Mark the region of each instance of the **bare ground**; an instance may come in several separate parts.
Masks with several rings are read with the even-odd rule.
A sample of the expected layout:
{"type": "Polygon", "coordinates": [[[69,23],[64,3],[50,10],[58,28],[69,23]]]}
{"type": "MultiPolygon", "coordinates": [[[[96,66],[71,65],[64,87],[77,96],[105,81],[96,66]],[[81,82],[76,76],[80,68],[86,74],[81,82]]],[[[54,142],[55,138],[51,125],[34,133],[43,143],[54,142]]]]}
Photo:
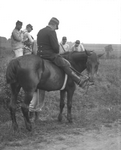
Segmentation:
{"type": "MultiPolygon", "coordinates": [[[[80,127],[80,125],[74,124],[71,125],[67,123],[60,124],[55,121],[40,121],[35,125],[33,124],[34,129],[31,133],[27,133],[27,130],[26,132],[23,126],[18,133],[13,133],[15,132],[11,131],[11,127],[8,125],[9,127],[7,132],[9,132],[11,140],[7,137],[4,137],[9,141],[5,141],[1,144],[0,149],[3,150],[120,150],[121,148],[121,124],[120,122],[116,122],[112,124],[98,125],[99,126],[93,125],[89,125],[85,127],[84,126],[80,127]]],[[[6,132],[6,135],[9,136],[6,132]]]]}

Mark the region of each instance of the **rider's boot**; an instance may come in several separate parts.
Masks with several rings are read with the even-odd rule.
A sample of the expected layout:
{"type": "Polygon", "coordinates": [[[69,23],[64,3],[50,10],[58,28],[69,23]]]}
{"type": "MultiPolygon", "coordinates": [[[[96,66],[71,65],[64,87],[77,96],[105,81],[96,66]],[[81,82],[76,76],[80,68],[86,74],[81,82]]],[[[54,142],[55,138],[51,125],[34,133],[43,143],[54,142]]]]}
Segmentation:
{"type": "Polygon", "coordinates": [[[85,80],[82,81],[80,77],[73,71],[72,71],[70,67],[66,66],[63,67],[63,68],[66,74],[70,76],[74,81],[78,86],[79,84],[79,87],[83,87],[82,86],[85,82],[85,80]]]}

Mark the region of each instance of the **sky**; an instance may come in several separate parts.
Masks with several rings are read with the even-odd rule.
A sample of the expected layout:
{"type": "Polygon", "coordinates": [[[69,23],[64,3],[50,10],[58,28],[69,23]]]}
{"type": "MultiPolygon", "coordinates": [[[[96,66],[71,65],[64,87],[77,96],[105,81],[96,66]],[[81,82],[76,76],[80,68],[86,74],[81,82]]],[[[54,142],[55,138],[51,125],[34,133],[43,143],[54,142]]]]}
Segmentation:
{"type": "Polygon", "coordinates": [[[82,44],[83,43],[87,43],[108,44],[121,44],[121,0],[19,0],[21,1],[13,0],[1,0],[0,5],[0,36],[3,36],[7,38],[7,39],[10,38],[12,30],[15,28],[15,24],[17,20],[23,21],[23,25],[22,29],[25,29],[26,25],[29,24],[29,23],[33,25],[33,30],[31,34],[36,40],[38,31],[48,25],[49,20],[53,17],[57,17],[60,22],[59,26],[59,30],[55,31],[57,32],[58,41],[60,42],[63,36],[66,36],[68,41],[75,42],[76,40],[80,40],[82,44]]]}

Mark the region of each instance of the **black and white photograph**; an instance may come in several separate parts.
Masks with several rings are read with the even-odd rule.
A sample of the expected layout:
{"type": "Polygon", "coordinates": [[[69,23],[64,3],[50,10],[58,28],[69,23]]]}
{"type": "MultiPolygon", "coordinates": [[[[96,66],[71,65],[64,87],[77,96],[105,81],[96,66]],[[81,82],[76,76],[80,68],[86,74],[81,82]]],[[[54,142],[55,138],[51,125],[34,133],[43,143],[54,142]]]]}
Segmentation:
{"type": "Polygon", "coordinates": [[[0,86],[0,150],[121,150],[121,0],[23,0],[19,1],[15,0],[1,0],[0,3],[0,86]]]}

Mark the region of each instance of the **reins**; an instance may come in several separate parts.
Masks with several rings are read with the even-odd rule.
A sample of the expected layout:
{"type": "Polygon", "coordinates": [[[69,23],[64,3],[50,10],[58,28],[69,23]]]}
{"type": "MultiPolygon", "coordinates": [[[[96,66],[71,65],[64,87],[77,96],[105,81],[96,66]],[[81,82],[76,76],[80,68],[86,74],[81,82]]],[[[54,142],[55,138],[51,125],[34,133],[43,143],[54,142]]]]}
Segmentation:
{"type": "Polygon", "coordinates": [[[82,76],[84,76],[74,68],[71,66],[70,67],[77,75],[82,76]]]}

